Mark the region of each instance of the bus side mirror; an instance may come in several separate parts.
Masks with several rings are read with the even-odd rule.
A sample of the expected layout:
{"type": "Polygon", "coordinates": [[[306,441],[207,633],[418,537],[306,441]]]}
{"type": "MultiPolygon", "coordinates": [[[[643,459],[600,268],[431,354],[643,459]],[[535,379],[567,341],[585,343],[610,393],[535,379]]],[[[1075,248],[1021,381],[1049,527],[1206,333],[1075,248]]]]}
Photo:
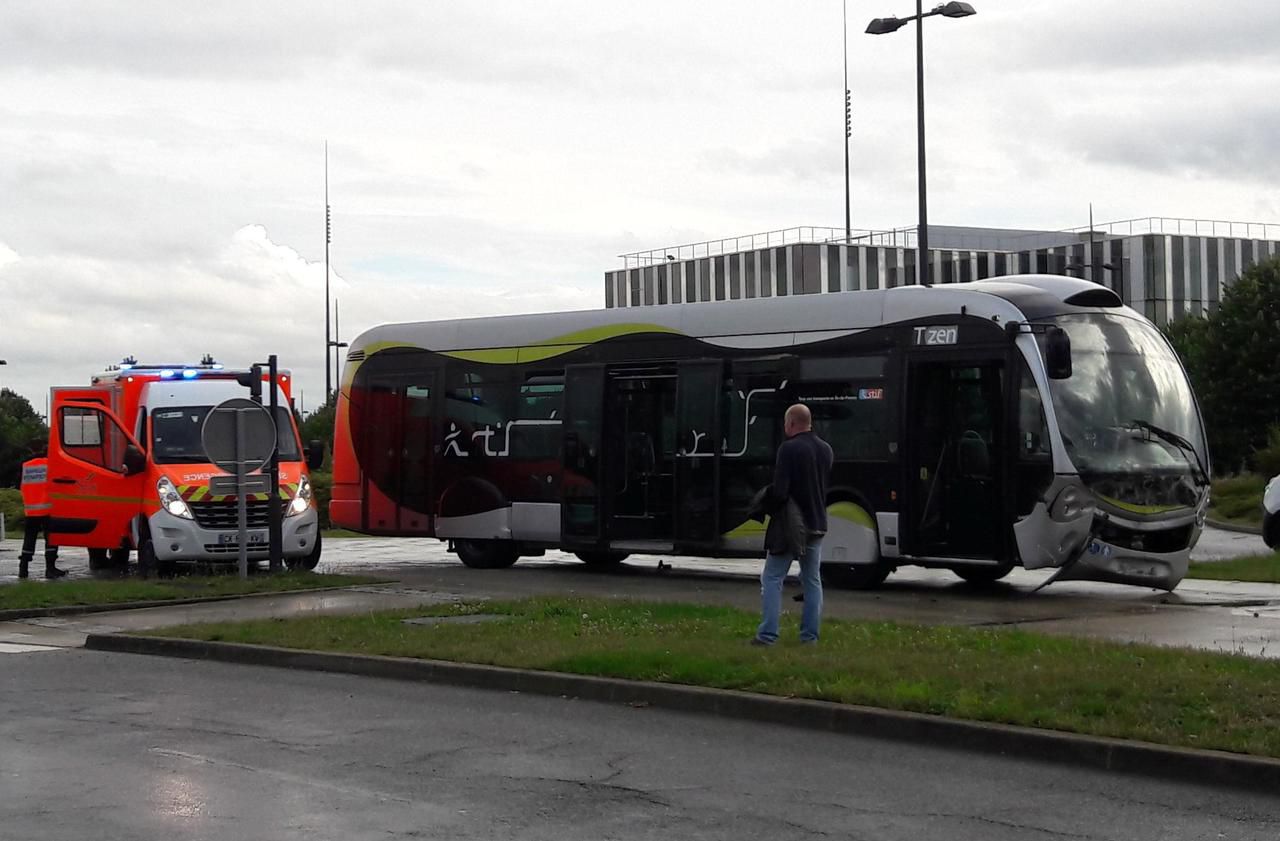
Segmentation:
{"type": "Polygon", "coordinates": [[[318,470],[324,463],[325,449],[322,440],[311,440],[308,445],[306,461],[308,469],[312,471],[318,470]]]}
{"type": "Polygon", "coordinates": [[[145,455],[139,448],[133,444],[127,444],[124,453],[124,467],[126,476],[131,476],[136,475],[146,470],[147,460],[145,455]]]}
{"type": "Polygon", "coordinates": [[[1072,375],[1072,368],[1071,345],[1069,336],[1062,328],[1054,326],[1049,328],[1046,334],[1045,349],[1045,360],[1048,377],[1052,379],[1069,379],[1072,375]]]}

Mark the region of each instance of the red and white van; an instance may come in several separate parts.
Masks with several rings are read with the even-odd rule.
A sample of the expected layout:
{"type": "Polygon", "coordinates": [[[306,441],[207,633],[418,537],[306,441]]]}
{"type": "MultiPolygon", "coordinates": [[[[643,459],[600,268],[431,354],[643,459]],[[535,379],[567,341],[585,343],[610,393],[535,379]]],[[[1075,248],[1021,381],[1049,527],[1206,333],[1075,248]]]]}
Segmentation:
{"type": "MultiPolygon", "coordinates": [[[[147,365],[128,360],[92,378],[88,387],[52,388],[49,448],[50,539],[55,545],[88,547],[91,568],[126,567],[131,549],[135,551],[141,574],[170,571],[179,563],[233,563],[238,560],[239,539],[236,496],[212,492],[209,479],[223,473],[205,455],[200,431],[210,410],[229,398],[246,397],[253,376],[250,370],[227,370],[207,358],[200,365],[147,365]]],[[[324,455],[318,441],[304,453],[291,409],[289,371],[277,372],[277,448],[279,456],[279,485],[274,503],[282,507],[282,546],[285,563],[291,568],[313,569],[320,557],[322,543],[309,473],[324,455]]],[[[267,559],[271,494],[248,495],[249,559],[267,559]]],[[[269,406],[269,392],[261,402],[269,406]]]]}

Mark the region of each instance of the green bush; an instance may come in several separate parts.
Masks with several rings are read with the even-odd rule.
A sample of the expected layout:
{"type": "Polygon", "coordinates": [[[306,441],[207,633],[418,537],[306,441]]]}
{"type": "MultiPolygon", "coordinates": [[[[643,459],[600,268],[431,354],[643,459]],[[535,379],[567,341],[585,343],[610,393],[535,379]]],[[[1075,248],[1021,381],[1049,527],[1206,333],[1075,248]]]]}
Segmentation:
{"type": "Polygon", "coordinates": [[[0,511],[3,511],[7,537],[20,537],[24,524],[25,519],[21,493],[18,489],[10,488],[0,488],[0,511]]]}
{"type": "Polygon", "coordinates": [[[1216,519],[1246,523],[1260,524],[1262,497],[1267,479],[1263,476],[1255,474],[1243,474],[1239,476],[1213,481],[1211,492],[1211,515],[1216,519]]]}
{"type": "Polygon", "coordinates": [[[1266,477],[1280,475],[1280,424],[1269,426],[1267,434],[1267,445],[1255,451],[1254,462],[1257,469],[1266,477]]]}
{"type": "Polygon", "coordinates": [[[327,472],[316,471],[309,473],[319,518],[320,529],[327,529],[331,528],[329,513],[329,505],[331,497],[332,479],[332,474],[327,472]]]}

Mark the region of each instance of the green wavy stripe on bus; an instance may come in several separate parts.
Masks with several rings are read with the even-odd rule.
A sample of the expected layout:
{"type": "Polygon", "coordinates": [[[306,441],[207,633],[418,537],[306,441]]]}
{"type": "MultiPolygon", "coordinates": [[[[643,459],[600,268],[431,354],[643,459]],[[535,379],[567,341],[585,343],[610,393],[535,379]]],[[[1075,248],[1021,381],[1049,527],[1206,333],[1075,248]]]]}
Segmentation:
{"type": "MultiPolygon", "coordinates": [[[[860,506],[849,502],[839,502],[828,506],[828,516],[838,518],[866,528],[875,530],[876,526],[874,521],[868,512],[860,506]]],[[[740,538],[761,536],[766,532],[768,517],[763,523],[755,520],[748,520],[722,536],[726,538],[740,538]]]]}
{"type": "Polygon", "coordinates": [[[657,333],[682,335],[679,330],[655,324],[627,323],[626,324],[604,325],[571,333],[523,346],[492,348],[442,352],[444,356],[467,361],[494,364],[514,364],[540,361],[574,351],[595,343],[620,336],[657,333]]]}
{"type": "Polygon", "coordinates": [[[1128,503],[1099,494],[1099,499],[1119,509],[1137,514],[1146,515],[1157,514],[1186,509],[1190,507],[1183,505],[1141,505],[1128,503]]]}
{"type": "Polygon", "coordinates": [[[743,523],[732,530],[723,534],[722,537],[727,538],[749,538],[762,537],[767,529],[767,519],[763,522],[752,520],[748,520],[743,523]]]}
{"type": "Polygon", "coordinates": [[[828,506],[827,511],[829,517],[835,517],[869,529],[875,529],[876,525],[869,513],[860,506],[850,502],[839,502],[828,506]]]}

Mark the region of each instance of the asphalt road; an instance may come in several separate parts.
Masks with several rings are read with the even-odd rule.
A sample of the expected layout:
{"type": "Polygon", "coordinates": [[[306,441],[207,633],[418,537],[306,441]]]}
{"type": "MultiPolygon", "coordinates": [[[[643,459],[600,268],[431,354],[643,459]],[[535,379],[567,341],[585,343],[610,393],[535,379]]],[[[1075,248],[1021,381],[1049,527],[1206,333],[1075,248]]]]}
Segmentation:
{"type": "MultiPolygon", "coordinates": [[[[995,627],[1018,627],[1042,632],[1189,647],[1280,658],[1280,586],[1186,579],[1173,594],[1136,587],[1085,582],[1058,582],[1037,591],[1053,572],[1016,570],[1005,580],[989,588],[967,586],[949,571],[908,568],[898,570],[881,590],[866,592],[827,589],[823,613],[830,617],[995,627]]],[[[530,595],[565,594],[706,602],[757,610],[759,560],[633,557],[617,570],[600,573],[588,570],[571,554],[549,551],[542,557],[526,558],[509,570],[467,570],[437,539],[353,539],[327,540],[320,571],[369,573],[401,581],[402,598],[517,598],[530,595]]],[[[319,607],[313,599],[251,600],[253,604],[160,609],[123,615],[37,619],[0,624],[0,653],[17,644],[79,645],[86,631],[149,627],[252,615],[293,615],[318,609],[344,610],[402,606],[395,598],[369,594],[326,597],[319,607]]],[[[1208,529],[1195,552],[1201,560],[1260,553],[1263,544],[1258,537],[1208,529]]],[[[0,546],[0,584],[14,580],[16,545],[11,541],[0,546]]],[[[63,565],[76,577],[89,577],[84,550],[65,551],[63,565]]],[[[786,609],[799,608],[787,600],[786,609]]]]}
{"type": "Polygon", "coordinates": [[[1280,799],[1091,771],[643,708],[292,671],[65,649],[6,656],[0,663],[0,839],[236,839],[555,839],[788,839],[821,838],[1001,841],[1005,839],[1267,839],[1280,836],[1280,799]]]}

